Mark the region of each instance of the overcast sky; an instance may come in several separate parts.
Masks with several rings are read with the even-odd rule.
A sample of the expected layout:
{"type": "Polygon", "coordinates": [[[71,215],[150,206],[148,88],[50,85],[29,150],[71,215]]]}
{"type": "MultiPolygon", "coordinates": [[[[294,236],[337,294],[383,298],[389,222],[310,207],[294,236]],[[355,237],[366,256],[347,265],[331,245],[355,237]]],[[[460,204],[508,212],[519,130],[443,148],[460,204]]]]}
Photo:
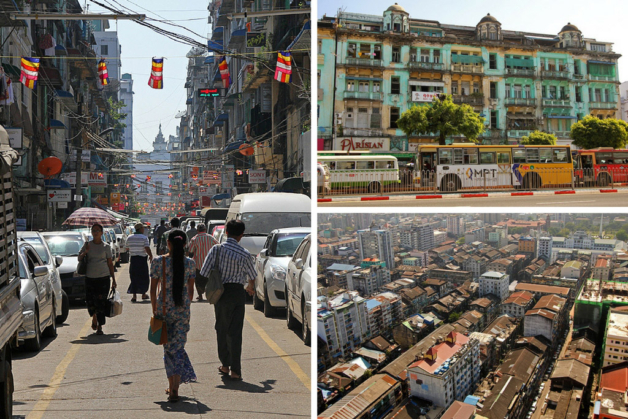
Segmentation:
{"type": "MultiPolygon", "coordinates": [[[[627,28],[628,8],[628,0],[599,0],[595,1],[573,0],[525,0],[521,1],[505,0],[500,1],[490,0],[456,0],[425,2],[421,1],[395,0],[409,13],[411,18],[434,20],[447,24],[474,26],[488,13],[498,19],[504,30],[523,31],[550,34],[557,34],[569,22],[577,26],[585,38],[593,38],[599,41],[614,42],[613,51],[624,55],[628,54],[628,32],[627,28]]],[[[380,15],[396,1],[383,2],[370,0],[318,0],[318,18],[326,14],[334,17],[340,9],[351,12],[380,15]]],[[[619,61],[620,81],[628,80],[628,70],[623,63],[628,63],[623,56],[619,61]]]]}

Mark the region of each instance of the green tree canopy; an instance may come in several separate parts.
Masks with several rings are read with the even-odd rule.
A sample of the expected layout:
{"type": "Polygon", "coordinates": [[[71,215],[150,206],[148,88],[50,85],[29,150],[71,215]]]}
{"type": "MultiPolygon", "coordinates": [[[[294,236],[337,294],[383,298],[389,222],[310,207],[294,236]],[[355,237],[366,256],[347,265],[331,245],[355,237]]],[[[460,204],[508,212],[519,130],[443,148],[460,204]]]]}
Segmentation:
{"type": "Polygon", "coordinates": [[[522,137],[521,144],[528,145],[556,145],[557,138],[552,134],[547,133],[543,132],[537,130],[533,132],[528,136],[522,137]]]}
{"type": "Polygon", "coordinates": [[[621,120],[611,118],[602,120],[591,116],[587,116],[572,126],[570,135],[573,140],[574,145],[584,149],[590,149],[600,147],[611,147],[617,149],[624,149],[628,141],[628,124],[621,120]]]}
{"type": "Polygon", "coordinates": [[[454,312],[449,315],[448,320],[449,323],[452,323],[456,321],[460,318],[460,313],[458,312],[454,312]]]}
{"type": "Polygon", "coordinates": [[[484,130],[484,118],[478,115],[471,106],[464,104],[460,105],[454,104],[451,95],[441,95],[443,99],[435,97],[431,105],[414,106],[404,112],[397,121],[397,126],[408,136],[419,134],[439,133],[439,145],[445,145],[445,141],[448,136],[457,135],[462,135],[475,142],[477,138],[484,130]]]}
{"type": "Polygon", "coordinates": [[[465,243],[465,239],[464,237],[460,237],[456,242],[456,245],[461,245],[465,243]]]}
{"type": "Polygon", "coordinates": [[[564,228],[560,230],[557,235],[563,237],[568,237],[570,235],[571,231],[569,229],[565,228],[564,228]]]}
{"type": "Polygon", "coordinates": [[[616,239],[624,241],[628,241],[628,233],[624,230],[619,230],[616,234],[616,239]]]}

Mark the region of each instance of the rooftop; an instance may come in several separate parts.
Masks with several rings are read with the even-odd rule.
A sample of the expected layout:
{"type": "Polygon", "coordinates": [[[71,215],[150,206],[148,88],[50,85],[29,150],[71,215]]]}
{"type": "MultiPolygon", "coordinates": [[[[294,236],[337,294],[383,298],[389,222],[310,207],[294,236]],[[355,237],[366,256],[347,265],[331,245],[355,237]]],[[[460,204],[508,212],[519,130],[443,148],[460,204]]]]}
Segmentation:
{"type": "Polygon", "coordinates": [[[525,314],[525,316],[535,316],[537,315],[553,321],[556,316],[557,315],[553,312],[548,310],[542,309],[535,309],[531,310],[528,310],[525,314]]]}
{"type": "Polygon", "coordinates": [[[554,294],[564,296],[568,296],[570,292],[570,288],[562,287],[550,286],[537,284],[523,283],[518,283],[516,287],[516,291],[528,291],[533,293],[540,292],[538,293],[554,294]]]}
{"type": "Polygon", "coordinates": [[[585,387],[589,377],[590,367],[574,359],[559,359],[556,363],[555,369],[551,375],[551,380],[564,378],[568,378],[579,384],[580,386],[585,387]]]}
{"type": "Polygon", "coordinates": [[[540,357],[525,347],[508,353],[505,359],[497,369],[495,374],[499,376],[499,374],[513,376],[525,382],[527,382],[529,378],[535,370],[540,357]]]}
{"type": "Polygon", "coordinates": [[[450,361],[462,348],[465,344],[469,342],[469,338],[459,333],[454,331],[447,337],[448,341],[437,344],[432,347],[426,352],[425,357],[417,361],[409,366],[409,369],[415,368],[419,368],[430,374],[434,374],[438,371],[442,371],[441,366],[442,366],[448,369],[450,361]],[[456,336],[453,342],[448,340],[450,335],[456,336]]]}
{"type": "Polygon", "coordinates": [[[533,309],[545,309],[550,310],[556,313],[560,312],[565,305],[566,299],[560,297],[556,295],[546,295],[541,297],[538,302],[534,305],[533,309]]]}
{"type": "Polygon", "coordinates": [[[465,403],[458,401],[454,401],[452,405],[445,411],[441,417],[441,419],[470,419],[474,417],[476,409],[475,406],[465,403]]]}
{"type": "Polygon", "coordinates": [[[617,312],[615,311],[611,311],[608,324],[607,335],[610,336],[628,337],[628,313],[617,312]]]}

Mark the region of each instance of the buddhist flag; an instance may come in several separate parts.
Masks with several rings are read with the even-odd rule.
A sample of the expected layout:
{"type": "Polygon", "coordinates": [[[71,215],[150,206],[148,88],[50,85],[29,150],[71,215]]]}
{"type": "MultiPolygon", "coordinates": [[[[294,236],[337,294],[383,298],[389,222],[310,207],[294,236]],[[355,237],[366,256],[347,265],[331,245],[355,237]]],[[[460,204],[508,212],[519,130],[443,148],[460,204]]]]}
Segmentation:
{"type": "Polygon", "coordinates": [[[289,83],[291,80],[291,73],[292,75],[291,66],[291,56],[289,52],[278,51],[278,57],[275,75],[275,80],[285,83],[289,83]]]}
{"type": "Polygon", "coordinates": [[[223,83],[223,87],[226,89],[230,87],[231,81],[231,80],[228,66],[225,55],[220,59],[219,64],[219,68],[221,75],[221,76],[223,83]]]}
{"type": "Polygon", "coordinates": [[[40,59],[36,58],[26,57],[21,57],[21,71],[20,82],[30,89],[34,89],[38,78],[38,72],[40,64],[40,59]]]}
{"type": "Polygon", "coordinates": [[[101,83],[104,86],[109,84],[109,80],[107,66],[104,59],[101,59],[98,65],[98,72],[101,83]]]}
{"type": "Polygon", "coordinates": [[[148,84],[151,88],[156,89],[163,89],[163,58],[152,58],[152,68],[151,73],[148,84]]]}

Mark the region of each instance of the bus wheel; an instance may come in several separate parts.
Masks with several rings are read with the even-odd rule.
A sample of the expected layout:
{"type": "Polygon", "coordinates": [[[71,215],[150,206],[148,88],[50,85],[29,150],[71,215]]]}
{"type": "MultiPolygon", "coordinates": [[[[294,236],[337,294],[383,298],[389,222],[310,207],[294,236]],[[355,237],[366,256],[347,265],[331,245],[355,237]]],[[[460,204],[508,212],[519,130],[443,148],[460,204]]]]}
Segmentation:
{"type": "Polygon", "coordinates": [[[441,184],[441,191],[444,192],[455,192],[461,187],[461,183],[459,178],[455,175],[447,175],[442,179],[441,184]]]}
{"type": "Polygon", "coordinates": [[[369,193],[379,193],[381,190],[381,186],[379,182],[371,182],[368,186],[367,190],[368,190],[369,193]]]}
{"type": "Polygon", "coordinates": [[[606,173],[601,173],[598,177],[598,184],[600,187],[604,187],[608,186],[611,182],[610,176],[606,173]]]}
{"type": "Polygon", "coordinates": [[[542,184],[540,176],[536,173],[529,173],[524,176],[523,183],[523,188],[526,189],[537,189],[541,188],[542,184]]]}

